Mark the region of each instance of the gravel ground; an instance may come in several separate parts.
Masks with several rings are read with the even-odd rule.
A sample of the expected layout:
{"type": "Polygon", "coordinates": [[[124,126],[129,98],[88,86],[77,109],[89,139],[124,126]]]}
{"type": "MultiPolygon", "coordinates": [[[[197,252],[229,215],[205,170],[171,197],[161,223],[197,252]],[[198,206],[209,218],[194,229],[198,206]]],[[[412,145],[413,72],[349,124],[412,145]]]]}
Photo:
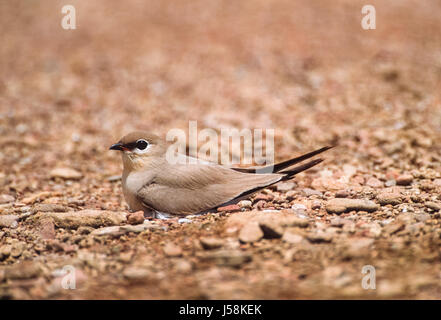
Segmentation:
{"type": "Polygon", "coordinates": [[[77,13],[77,29],[68,31],[60,27],[62,4],[58,1],[1,1],[0,6],[0,165],[0,298],[25,299],[273,299],[316,298],[441,299],[441,26],[439,2],[397,1],[371,1],[377,12],[377,30],[365,31],[360,26],[362,1],[226,1],[148,1],[74,1],[77,13]],[[338,146],[325,154],[325,162],[290,181],[262,191],[247,201],[205,215],[165,220],[146,220],[138,213],[130,213],[121,193],[121,158],[107,148],[129,130],[144,129],[164,136],[171,127],[187,130],[189,120],[198,120],[198,128],[275,128],[276,161],[331,144],[338,146]],[[362,289],[363,266],[375,267],[375,289],[362,289]],[[72,266],[76,277],[75,290],[63,289],[65,274],[72,266]]]}

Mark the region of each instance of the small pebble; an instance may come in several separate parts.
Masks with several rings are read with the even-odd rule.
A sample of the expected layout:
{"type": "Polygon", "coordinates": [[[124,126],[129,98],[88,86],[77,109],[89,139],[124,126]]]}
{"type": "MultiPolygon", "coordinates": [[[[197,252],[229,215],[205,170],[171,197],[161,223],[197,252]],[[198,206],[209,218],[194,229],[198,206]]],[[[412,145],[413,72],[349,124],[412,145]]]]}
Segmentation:
{"type": "Polygon", "coordinates": [[[282,241],[293,244],[297,244],[302,242],[304,238],[300,235],[292,232],[293,231],[285,231],[282,237],[282,241]]]}
{"type": "Polygon", "coordinates": [[[401,203],[402,202],[401,198],[401,194],[398,192],[391,192],[383,191],[377,195],[377,199],[380,204],[383,205],[397,205],[401,203]]]}
{"type": "Polygon", "coordinates": [[[372,177],[366,181],[366,185],[371,187],[374,188],[380,188],[384,186],[383,181],[382,183],[379,179],[372,177]]]}
{"type": "Polygon", "coordinates": [[[225,206],[221,207],[218,207],[217,210],[219,212],[231,212],[240,211],[240,209],[239,205],[234,204],[232,205],[225,206]]]}
{"type": "Polygon", "coordinates": [[[163,249],[165,254],[170,257],[177,257],[182,256],[182,249],[178,246],[170,242],[168,242],[164,247],[163,249]]]}
{"type": "Polygon", "coordinates": [[[240,231],[239,236],[239,240],[244,243],[249,243],[256,242],[263,238],[264,234],[257,222],[248,222],[240,231]]]}
{"type": "Polygon", "coordinates": [[[321,233],[312,234],[308,235],[307,238],[311,243],[327,243],[332,242],[333,238],[332,234],[320,232],[321,233]]]}
{"type": "Polygon", "coordinates": [[[336,198],[345,198],[349,197],[349,193],[345,190],[339,190],[341,191],[337,191],[335,195],[336,198]]]}
{"type": "Polygon", "coordinates": [[[378,210],[379,206],[374,202],[369,200],[363,199],[354,199],[338,198],[329,200],[326,206],[326,210],[330,213],[334,213],[338,214],[343,212],[355,210],[356,211],[362,211],[373,212],[378,210]]]}
{"type": "Polygon", "coordinates": [[[426,202],[425,205],[426,207],[435,211],[441,211],[441,204],[440,204],[433,202],[426,202]]]}
{"type": "Polygon", "coordinates": [[[223,246],[223,241],[219,239],[215,238],[202,238],[201,237],[200,242],[202,246],[205,250],[210,250],[219,248],[223,246]]]}
{"type": "Polygon", "coordinates": [[[413,181],[413,176],[409,174],[402,174],[404,175],[400,175],[396,180],[397,185],[405,186],[410,185],[413,181]]]}
{"type": "Polygon", "coordinates": [[[251,208],[252,206],[252,202],[249,200],[241,200],[238,204],[240,208],[251,208]]]}
{"type": "Polygon", "coordinates": [[[144,221],[145,220],[143,211],[137,211],[135,212],[131,212],[127,214],[127,222],[132,225],[142,224],[144,221]]]}
{"type": "Polygon", "coordinates": [[[291,208],[296,211],[298,210],[302,211],[307,210],[307,209],[306,205],[300,203],[297,203],[293,204],[291,208]]]}
{"type": "Polygon", "coordinates": [[[1,194],[0,197],[0,204],[4,204],[9,203],[15,201],[15,198],[13,196],[6,194],[1,194]]]}
{"type": "Polygon", "coordinates": [[[0,218],[0,228],[4,227],[9,228],[16,228],[18,225],[18,221],[19,217],[16,215],[1,215],[0,218]]]}
{"type": "Polygon", "coordinates": [[[309,188],[304,188],[303,190],[302,188],[302,192],[305,196],[309,197],[310,196],[316,195],[314,196],[322,196],[323,194],[323,193],[317,190],[316,190],[309,188]]]}

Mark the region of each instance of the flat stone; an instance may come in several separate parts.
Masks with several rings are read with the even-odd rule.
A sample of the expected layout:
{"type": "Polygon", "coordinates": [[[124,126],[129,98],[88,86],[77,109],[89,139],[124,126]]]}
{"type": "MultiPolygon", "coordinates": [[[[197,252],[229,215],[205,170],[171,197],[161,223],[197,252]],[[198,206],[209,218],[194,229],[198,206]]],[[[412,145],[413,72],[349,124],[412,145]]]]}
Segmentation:
{"type": "Polygon", "coordinates": [[[234,204],[232,205],[225,206],[221,207],[218,207],[217,210],[219,212],[231,212],[240,211],[240,209],[239,205],[234,204]]]}
{"type": "Polygon", "coordinates": [[[50,173],[50,177],[53,178],[59,178],[67,180],[77,180],[81,179],[83,175],[79,172],[74,169],[70,168],[55,168],[57,169],[53,169],[50,173]]]}
{"type": "Polygon", "coordinates": [[[42,212],[65,212],[69,210],[70,209],[66,207],[58,204],[56,204],[41,203],[34,206],[33,205],[32,211],[33,213],[42,212]]]}
{"type": "Polygon", "coordinates": [[[15,198],[13,196],[6,194],[1,194],[0,197],[0,204],[4,204],[9,203],[15,201],[15,198]]]}
{"type": "Polygon", "coordinates": [[[291,231],[287,230],[288,231],[285,231],[282,237],[282,241],[293,244],[297,244],[302,242],[304,239],[304,237],[291,231]]]}
{"type": "Polygon", "coordinates": [[[209,251],[204,254],[198,254],[198,257],[203,261],[209,262],[213,262],[220,266],[239,267],[244,264],[252,260],[252,255],[248,253],[237,250],[218,250],[216,251],[209,251]]]}
{"type": "Polygon", "coordinates": [[[428,201],[430,202],[425,202],[425,205],[426,207],[435,211],[441,211],[441,204],[439,204],[434,202],[428,201]]]}
{"type": "Polygon", "coordinates": [[[341,214],[343,213],[348,209],[344,206],[336,205],[332,204],[328,204],[326,207],[327,212],[333,214],[341,214]]]}
{"type": "Polygon", "coordinates": [[[93,236],[112,236],[117,237],[127,233],[122,230],[121,230],[120,226],[109,226],[111,227],[106,227],[100,228],[95,230],[90,233],[93,236]]]}
{"type": "Polygon", "coordinates": [[[397,205],[401,203],[402,202],[401,195],[399,192],[381,192],[376,197],[380,205],[397,205]]]}
{"type": "Polygon", "coordinates": [[[15,215],[0,215],[0,228],[15,228],[18,226],[18,222],[19,216],[15,215]]]}
{"type": "Polygon", "coordinates": [[[302,192],[305,196],[309,197],[310,196],[316,195],[314,196],[322,196],[323,194],[323,193],[317,190],[316,190],[309,188],[304,188],[303,190],[302,188],[302,192]]]}
{"type": "Polygon", "coordinates": [[[126,212],[119,212],[103,210],[95,210],[88,209],[84,210],[65,212],[45,212],[39,213],[30,218],[36,220],[47,218],[53,218],[55,226],[58,227],[72,229],[76,229],[82,226],[87,226],[96,228],[106,226],[118,225],[122,224],[126,222],[126,212]]]}
{"type": "Polygon", "coordinates": [[[239,240],[244,243],[249,243],[256,242],[262,239],[264,235],[264,234],[260,227],[259,226],[258,222],[254,221],[252,221],[248,223],[240,230],[239,236],[239,240]]]}
{"type": "Polygon", "coordinates": [[[255,196],[253,200],[255,201],[253,202],[264,201],[268,201],[266,202],[273,200],[274,198],[274,196],[269,194],[264,194],[260,193],[255,196]]]}
{"type": "Polygon", "coordinates": [[[57,196],[62,194],[53,192],[46,191],[42,191],[44,192],[39,192],[35,194],[33,194],[21,200],[21,204],[22,203],[26,205],[33,204],[33,203],[42,201],[53,196],[57,196]]]}
{"type": "Polygon", "coordinates": [[[112,182],[120,181],[122,177],[121,175],[112,175],[114,176],[110,176],[106,178],[107,181],[112,182]]]}
{"type": "Polygon", "coordinates": [[[200,242],[202,246],[205,250],[208,250],[217,249],[223,246],[223,242],[221,239],[213,238],[207,238],[205,237],[200,239],[200,242]]]}
{"type": "Polygon", "coordinates": [[[164,247],[163,249],[165,254],[170,257],[177,257],[182,256],[182,249],[178,246],[170,242],[168,242],[164,247]]]}
{"type": "Polygon", "coordinates": [[[153,224],[152,223],[148,221],[144,221],[144,223],[143,224],[133,225],[124,225],[120,226],[120,229],[126,232],[140,233],[146,230],[160,230],[163,228],[159,225],[153,224]]]}
{"type": "Polygon", "coordinates": [[[338,198],[329,200],[326,206],[326,210],[330,213],[340,213],[354,210],[355,211],[362,211],[373,212],[379,209],[379,205],[372,201],[364,199],[356,199],[338,198]],[[344,207],[344,211],[342,211],[343,209],[344,207]]]}
{"type": "Polygon", "coordinates": [[[145,224],[131,225],[115,226],[105,227],[94,230],[90,233],[93,236],[109,236],[118,237],[131,232],[135,233],[139,233],[150,229],[159,229],[160,227],[156,225],[152,225],[147,223],[143,223],[145,224]]]}

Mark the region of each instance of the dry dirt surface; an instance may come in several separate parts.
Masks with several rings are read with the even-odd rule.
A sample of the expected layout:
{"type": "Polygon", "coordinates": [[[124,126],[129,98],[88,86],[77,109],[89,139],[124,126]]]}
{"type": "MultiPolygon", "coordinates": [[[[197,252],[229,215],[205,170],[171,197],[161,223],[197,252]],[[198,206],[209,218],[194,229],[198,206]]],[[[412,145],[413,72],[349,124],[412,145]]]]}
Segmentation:
{"type": "Polygon", "coordinates": [[[255,1],[118,1],[114,0],[38,1],[0,1],[0,299],[262,299],[333,298],[354,299],[441,299],[441,143],[441,3],[437,1],[372,1],[377,15],[376,30],[361,29],[363,2],[350,0],[328,1],[259,0],[255,1]],[[275,128],[276,161],[331,144],[338,147],[325,153],[326,161],[289,182],[266,189],[240,205],[204,215],[178,219],[145,221],[138,213],[130,213],[123,198],[120,179],[122,164],[118,154],[107,149],[124,134],[136,129],[148,130],[164,136],[172,128],[187,130],[190,119],[198,121],[198,128],[275,128]],[[68,3],[76,7],[77,29],[61,29],[61,7],[68,3]],[[375,289],[364,289],[361,282],[375,270],[375,289]],[[75,290],[69,287],[66,276],[75,274],[75,290]]]}

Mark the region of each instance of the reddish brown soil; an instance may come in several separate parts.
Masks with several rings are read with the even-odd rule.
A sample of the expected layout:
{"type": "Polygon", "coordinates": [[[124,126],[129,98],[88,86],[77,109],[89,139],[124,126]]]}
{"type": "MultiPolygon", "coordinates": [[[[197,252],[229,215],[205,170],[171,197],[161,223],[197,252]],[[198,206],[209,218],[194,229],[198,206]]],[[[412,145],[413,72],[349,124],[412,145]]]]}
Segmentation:
{"type": "Polygon", "coordinates": [[[0,227],[0,297],[20,299],[64,298],[85,299],[205,299],[380,298],[441,299],[441,162],[441,2],[432,1],[370,1],[377,10],[377,29],[365,31],[360,27],[362,1],[345,0],[333,1],[156,1],[76,0],[77,30],[63,30],[60,25],[62,1],[0,1],[0,188],[0,216],[19,216],[18,224],[0,227]],[[276,161],[332,143],[339,147],[326,153],[326,162],[296,177],[294,187],[265,189],[253,202],[253,210],[282,209],[307,221],[307,227],[284,227],[283,232],[302,236],[297,244],[281,239],[264,239],[247,245],[238,240],[240,229],[233,220],[248,221],[242,212],[221,212],[190,218],[191,223],[179,223],[177,219],[153,222],[154,228],[113,237],[89,235],[93,228],[60,228],[53,219],[40,220],[41,211],[55,211],[55,207],[41,204],[57,204],[62,211],[93,209],[128,212],[123,198],[120,180],[108,178],[121,174],[121,158],[107,148],[124,134],[139,128],[164,135],[172,128],[188,129],[189,120],[198,120],[198,129],[230,127],[275,129],[276,161]],[[338,215],[329,212],[329,201],[337,197],[372,200],[379,208],[375,211],[354,210],[338,215]],[[67,265],[75,266],[77,278],[76,290],[61,289],[59,269],[67,265]],[[362,288],[364,265],[374,265],[376,272],[376,290],[362,288]],[[53,178],[50,171],[59,167],[75,169],[82,177],[73,179],[53,178]],[[199,241],[204,237],[215,238],[220,248],[205,250],[199,241]],[[394,198],[390,205],[381,200],[386,197],[394,198]]]}

